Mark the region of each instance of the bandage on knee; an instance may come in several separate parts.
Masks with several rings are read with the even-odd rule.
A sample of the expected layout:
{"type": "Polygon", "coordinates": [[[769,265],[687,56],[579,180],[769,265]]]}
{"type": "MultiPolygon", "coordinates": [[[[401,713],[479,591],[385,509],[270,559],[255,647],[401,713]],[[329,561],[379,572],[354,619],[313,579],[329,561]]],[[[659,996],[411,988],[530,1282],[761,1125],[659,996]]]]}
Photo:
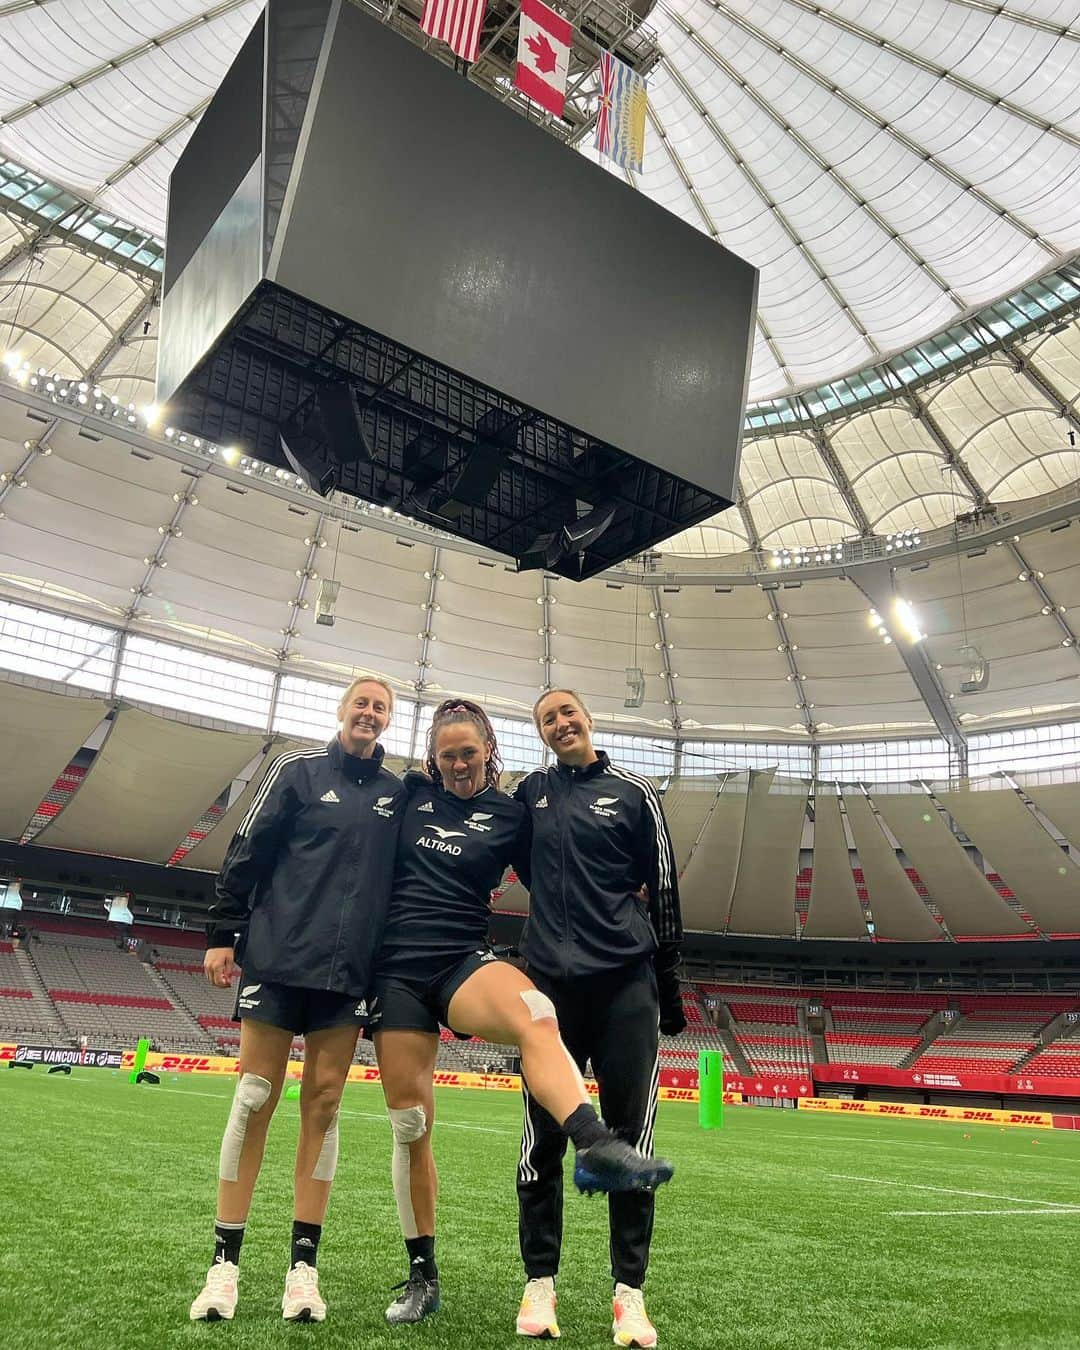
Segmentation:
{"type": "Polygon", "coordinates": [[[531,1019],[535,1021],[549,1018],[557,1020],[557,1014],[555,1006],[548,996],[537,989],[527,989],[520,992],[520,997],[530,1011],[531,1019]]]}
{"type": "Polygon", "coordinates": [[[267,1104],[273,1088],[269,1081],[255,1074],[243,1073],[237,1083],[221,1146],[219,1161],[219,1179],[234,1182],[238,1180],[240,1158],[246,1136],[250,1115],[261,1110],[267,1104]]]}
{"type": "Polygon", "coordinates": [[[427,1126],[426,1111],[422,1105],[405,1108],[387,1108],[395,1143],[407,1144],[419,1140],[424,1136],[427,1126]]]}
{"type": "Polygon", "coordinates": [[[411,1195],[411,1173],[409,1145],[423,1138],[427,1128],[426,1112],[423,1106],[418,1105],[406,1108],[387,1108],[394,1142],[392,1158],[392,1183],[403,1235],[407,1240],[419,1236],[411,1195]]]}
{"type": "Polygon", "coordinates": [[[325,1133],[322,1146],[312,1173],[312,1179],[323,1182],[331,1182],[335,1175],[339,1152],[338,1111],[336,1108],[332,1120],[325,1133]]]}

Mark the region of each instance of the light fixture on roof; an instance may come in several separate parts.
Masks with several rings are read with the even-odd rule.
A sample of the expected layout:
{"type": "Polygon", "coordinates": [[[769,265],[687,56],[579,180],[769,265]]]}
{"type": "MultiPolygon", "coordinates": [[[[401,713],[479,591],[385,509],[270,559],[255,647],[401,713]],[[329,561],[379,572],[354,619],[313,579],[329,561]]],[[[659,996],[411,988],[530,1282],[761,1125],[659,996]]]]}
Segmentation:
{"type": "Polygon", "coordinates": [[[923,640],[925,636],[921,629],[912,606],[904,598],[897,597],[894,602],[893,609],[894,616],[904,636],[912,643],[917,643],[923,640]]]}

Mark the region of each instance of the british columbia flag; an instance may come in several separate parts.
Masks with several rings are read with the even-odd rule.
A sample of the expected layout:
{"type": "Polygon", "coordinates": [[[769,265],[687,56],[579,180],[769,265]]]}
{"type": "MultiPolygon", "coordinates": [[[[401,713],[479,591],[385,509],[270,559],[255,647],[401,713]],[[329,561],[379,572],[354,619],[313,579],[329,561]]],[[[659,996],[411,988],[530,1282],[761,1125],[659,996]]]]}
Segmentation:
{"type": "Polygon", "coordinates": [[[603,50],[600,55],[600,99],[594,143],[597,150],[625,169],[639,173],[643,165],[645,128],[647,104],[647,85],[645,79],[609,52],[603,50]]]}

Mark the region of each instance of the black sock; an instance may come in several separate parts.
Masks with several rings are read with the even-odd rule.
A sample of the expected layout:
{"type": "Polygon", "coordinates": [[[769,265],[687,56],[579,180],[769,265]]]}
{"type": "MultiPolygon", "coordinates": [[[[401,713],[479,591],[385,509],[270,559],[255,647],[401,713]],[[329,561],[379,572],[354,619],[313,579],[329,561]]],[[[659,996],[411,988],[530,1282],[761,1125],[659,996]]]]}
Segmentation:
{"type": "Polygon", "coordinates": [[[425,1280],[432,1281],[436,1279],[438,1275],[437,1266],[435,1260],[435,1237],[430,1235],[424,1235],[404,1240],[410,1260],[410,1269],[418,1267],[425,1280]]]}
{"type": "Polygon", "coordinates": [[[235,1224],[216,1220],[215,1225],[215,1241],[214,1264],[227,1262],[238,1264],[245,1228],[245,1223],[235,1224]]]}
{"type": "Polygon", "coordinates": [[[317,1252],[322,1230],[322,1225],[307,1223],[294,1219],[292,1228],[291,1255],[290,1267],[302,1262],[312,1267],[317,1266],[317,1252]]]}
{"type": "Polygon", "coordinates": [[[578,1150],[586,1149],[599,1140],[606,1137],[609,1133],[590,1105],[584,1102],[563,1122],[562,1129],[570,1138],[578,1150]]]}

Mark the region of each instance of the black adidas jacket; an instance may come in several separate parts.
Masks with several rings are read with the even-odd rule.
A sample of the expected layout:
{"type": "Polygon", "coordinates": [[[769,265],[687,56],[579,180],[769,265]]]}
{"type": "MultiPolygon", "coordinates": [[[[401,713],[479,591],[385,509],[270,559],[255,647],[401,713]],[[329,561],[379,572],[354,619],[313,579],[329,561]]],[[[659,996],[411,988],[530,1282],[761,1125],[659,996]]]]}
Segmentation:
{"type": "Polygon", "coordinates": [[[208,947],[237,946],[237,960],[267,981],[366,997],[388,905],[405,788],[399,779],[383,767],[381,745],[369,760],[350,756],[336,737],[324,748],[282,754],[272,763],[228,849],[217,883],[208,932],[208,947]]]}
{"type": "Polygon", "coordinates": [[[419,963],[449,962],[487,944],[491,894],[509,864],[517,864],[529,853],[529,815],[523,804],[491,787],[464,801],[423,774],[410,772],[405,779],[408,794],[399,841],[391,903],[377,966],[380,973],[411,971],[419,963]]]}
{"type": "Polygon", "coordinates": [[[647,779],[614,766],[601,751],[596,761],[580,770],[559,764],[526,775],[513,795],[527,805],[532,825],[530,858],[521,875],[530,892],[530,911],[519,948],[530,964],[551,978],[564,979],[597,974],[652,956],[656,967],[664,1029],[682,1030],[682,1014],[677,973],[682,926],[675,859],[658,792],[647,779]],[[638,895],[643,884],[648,888],[648,907],[638,895]]]}

